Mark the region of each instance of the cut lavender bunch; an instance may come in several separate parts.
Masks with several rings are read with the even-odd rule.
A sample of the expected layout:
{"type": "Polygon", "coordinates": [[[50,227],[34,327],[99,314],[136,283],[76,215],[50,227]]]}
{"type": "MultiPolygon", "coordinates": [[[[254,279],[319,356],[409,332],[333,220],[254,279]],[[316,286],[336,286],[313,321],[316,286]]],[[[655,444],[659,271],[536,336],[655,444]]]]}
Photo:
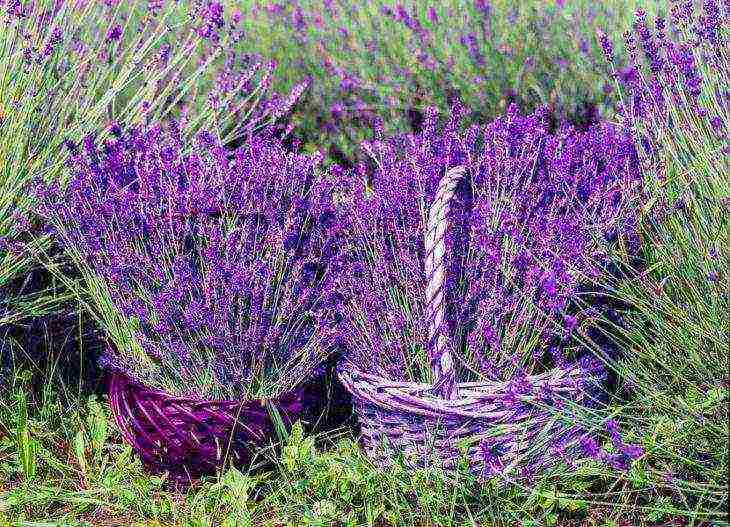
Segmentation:
{"type": "Polygon", "coordinates": [[[520,466],[529,472],[562,459],[570,465],[585,435],[576,413],[597,403],[605,373],[599,361],[584,352],[573,336],[589,327],[596,308],[585,301],[598,292],[584,289],[597,276],[611,271],[610,251],[617,242],[631,242],[636,233],[631,205],[638,189],[637,158],[630,139],[608,125],[597,124],[582,132],[566,124],[551,132],[545,110],[523,118],[513,106],[505,116],[488,125],[461,130],[458,108],[443,131],[437,129],[435,109],[428,113],[423,132],[363,145],[378,166],[371,178],[363,168],[352,176],[342,208],[343,226],[349,243],[340,280],[345,301],[342,340],[348,352],[340,367],[340,378],[353,395],[367,452],[383,466],[402,454],[408,464],[453,469],[464,454],[473,470],[487,478],[520,466]]]}
{"type": "Polygon", "coordinates": [[[509,379],[519,372],[534,373],[551,364],[565,365],[572,335],[589,321],[592,311],[581,307],[582,285],[606,270],[612,244],[631,239],[635,228],[631,205],[639,183],[636,155],[630,140],[609,125],[597,124],[582,132],[568,125],[550,133],[545,113],[521,116],[513,106],[507,114],[487,126],[460,131],[455,118],[442,133],[435,128],[436,115],[431,112],[424,132],[366,145],[379,166],[370,181],[356,178],[352,199],[343,205],[349,237],[348,272],[342,274],[343,292],[348,299],[343,338],[349,350],[349,359],[362,368],[406,381],[432,382],[422,355],[429,341],[424,316],[424,239],[428,209],[443,173],[451,166],[465,165],[468,178],[457,188],[445,242],[450,259],[446,282],[447,318],[458,363],[460,381],[509,379]]]}
{"type": "Polygon", "coordinates": [[[42,192],[42,213],[53,226],[55,235],[84,274],[89,305],[106,331],[111,345],[103,358],[104,366],[121,372],[144,385],[178,395],[212,399],[238,399],[278,396],[296,387],[319,367],[332,351],[337,328],[339,300],[333,277],[338,263],[339,230],[328,182],[318,169],[319,157],[290,153],[270,137],[255,137],[231,154],[210,133],[199,134],[193,147],[187,153],[176,126],[167,131],[158,127],[111,131],[116,137],[99,146],[90,136],[79,146],[71,145],[70,182],[61,188],[55,185],[42,192]]]}
{"type": "Polygon", "coordinates": [[[62,272],[66,281],[78,275],[47,237],[33,214],[32,183],[39,176],[49,182],[64,176],[63,167],[67,152],[61,145],[66,137],[78,142],[86,134],[107,129],[110,120],[126,126],[176,119],[186,123],[185,130],[190,137],[197,130],[215,128],[225,141],[235,140],[270,123],[282,121],[307,84],[294,85],[288,94],[274,94],[270,86],[275,64],[234,49],[243,34],[235,13],[235,2],[156,0],[144,1],[32,0],[0,0],[0,213],[0,342],[14,336],[26,353],[16,366],[36,369],[36,359],[55,371],[54,351],[45,347],[46,342],[60,343],[66,339],[59,332],[58,339],[41,340],[35,317],[56,313],[59,320],[43,319],[54,332],[68,319],[70,292],[51,276],[62,272]]]}

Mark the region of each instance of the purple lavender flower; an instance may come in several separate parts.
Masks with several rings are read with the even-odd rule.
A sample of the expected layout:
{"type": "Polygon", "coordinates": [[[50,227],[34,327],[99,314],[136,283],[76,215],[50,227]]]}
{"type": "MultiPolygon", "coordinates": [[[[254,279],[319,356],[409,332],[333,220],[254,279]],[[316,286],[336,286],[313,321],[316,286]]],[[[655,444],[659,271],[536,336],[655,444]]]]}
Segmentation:
{"type": "Polygon", "coordinates": [[[593,459],[597,460],[601,458],[602,450],[597,441],[591,436],[586,435],[581,438],[580,444],[581,448],[586,456],[593,459]]]}
{"type": "Polygon", "coordinates": [[[54,27],[49,36],[48,39],[40,53],[38,57],[38,62],[41,62],[51,56],[58,47],[63,39],[63,31],[58,27],[54,27]]]}
{"type": "Polygon", "coordinates": [[[106,37],[106,42],[108,43],[115,42],[121,39],[122,35],[122,29],[121,25],[117,24],[108,29],[106,37]]]}
{"type": "MultiPolygon", "coordinates": [[[[628,103],[622,108],[628,123],[656,116],[665,120],[667,105],[689,105],[702,120],[707,121],[709,117],[699,102],[703,87],[703,79],[698,63],[698,56],[715,68],[723,70],[727,68],[726,63],[718,54],[722,46],[721,37],[717,30],[722,17],[717,2],[710,0],[704,2],[701,9],[696,12],[691,2],[674,2],[670,11],[670,24],[676,31],[667,33],[665,19],[655,18],[653,31],[649,26],[645,12],[641,10],[636,11],[633,31],[625,34],[626,48],[632,65],[618,71],[618,79],[627,96],[628,103]],[[694,37],[689,37],[686,30],[693,27],[694,37]]],[[[601,45],[612,50],[612,45],[605,35],[600,35],[601,45]]]]}
{"type": "Polygon", "coordinates": [[[468,52],[475,64],[479,66],[483,66],[486,64],[486,60],[482,54],[477,37],[475,33],[469,33],[460,37],[460,41],[463,46],[467,48],[468,52]]]}
{"type": "Polygon", "coordinates": [[[296,6],[293,11],[292,16],[292,24],[294,28],[297,32],[301,33],[305,31],[307,27],[307,23],[303,12],[300,6],[296,6]]]}
{"type": "Polygon", "coordinates": [[[343,104],[339,102],[335,103],[330,109],[330,113],[333,118],[338,121],[342,119],[345,113],[345,108],[343,104]]]}
{"type": "Polygon", "coordinates": [[[152,16],[158,16],[162,11],[164,7],[165,0],[147,0],[147,7],[152,16]]]}
{"type": "Polygon", "coordinates": [[[579,38],[579,49],[583,54],[588,55],[590,54],[590,48],[588,40],[584,37],[579,38]]]}
{"type": "Polygon", "coordinates": [[[609,62],[613,62],[614,58],[614,50],[613,45],[610,39],[606,33],[602,30],[597,30],[597,37],[605,58],[609,62]]]}
{"type": "Polygon", "coordinates": [[[660,54],[659,49],[652,34],[646,24],[646,13],[640,9],[635,12],[634,30],[638,37],[645,55],[649,62],[651,71],[655,74],[659,74],[663,67],[663,59],[660,54]]]}
{"type": "Polygon", "coordinates": [[[490,17],[492,10],[492,6],[490,0],[475,0],[474,3],[475,9],[479,12],[485,17],[490,17]]]}
{"type": "Polygon", "coordinates": [[[497,475],[503,470],[504,464],[501,459],[504,454],[505,446],[494,439],[483,439],[479,445],[479,454],[482,459],[484,474],[487,477],[497,475]]]}
{"type": "Polygon", "coordinates": [[[621,453],[626,456],[631,460],[635,460],[641,458],[644,454],[644,449],[639,445],[634,444],[630,445],[623,445],[623,448],[621,449],[621,453]]]}
{"type": "Polygon", "coordinates": [[[197,15],[202,24],[198,28],[198,34],[203,38],[208,39],[217,44],[220,39],[220,30],[225,26],[224,11],[222,4],[216,1],[207,0],[201,7],[197,15]]]}
{"type": "Polygon", "coordinates": [[[431,7],[428,8],[427,15],[427,19],[433,24],[437,24],[439,20],[439,18],[437,12],[435,8],[431,6],[431,7]]]}
{"type": "Polygon", "coordinates": [[[108,351],[110,362],[121,366],[127,373],[147,384],[197,396],[234,398],[257,393],[276,394],[288,390],[309,376],[332,353],[340,317],[334,278],[340,263],[340,226],[332,198],[332,186],[318,167],[320,157],[288,152],[279,142],[263,134],[234,151],[226,151],[211,134],[201,133],[188,153],[180,140],[181,128],[174,126],[167,130],[157,128],[116,130],[101,152],[98,142],[88,137],[81,148],[72,150],[69,165],[72,177],[66,188],[44,190],[41,211],[53,223],[58,240],[74,251],[84,272],[102,279],[119,324],[129,328],[141,351],[135,352],[109,334],[116,347],[108,351]]]}
{"type": "Polygon", "coordinates": [[[583,277],[594,268],[599,240],[595,235],[618,225],[628,230],[628,201],[639,186],[638,160],[630,138],[607,125],[596,125],[581,133],[568,125],[550,134],[544,110],[525,118],[512,107],[506,115],[488,125],[458,132],[458,109],[442,131],[437,130],[435,110],[427,112],[421,133],[364,144],[378,168],[370,177],[363,168],[346,177],[349,198],[341,205],[349,244],[341,289],[348,300],[342,338],[348,349],[348,358],[360,368],[401,380],[429,382],[426,366],[413,364],[413,357],[429,347],[423,297],[427,281],[423,270],[425,217],[441,177],[449,167],[464,163],[468,172],[468,180],[457,188],[446,237],[447,257],[446,296],[447,320],[462,382],[482,378],[510,380],[527,359],[526,375],[535,371],[540,355],[532,345],[522,349],[524,342],[537,342],[542,350],[554,348],[556,365],[567,368],[573,359],[562,348],[575,330],[580,311],[568,308],[576,304],[583,277]],[[514,340],[524,331],[535,337],[514,340]]]}
{"type": "Polygon", "coordinates": [[[606,420],[605,426],[611,437],[612,441],[615,445],[623,445],[623,441],[622,441],[620,432],[619,427],[616,421],[612,419],[606,420]]]}

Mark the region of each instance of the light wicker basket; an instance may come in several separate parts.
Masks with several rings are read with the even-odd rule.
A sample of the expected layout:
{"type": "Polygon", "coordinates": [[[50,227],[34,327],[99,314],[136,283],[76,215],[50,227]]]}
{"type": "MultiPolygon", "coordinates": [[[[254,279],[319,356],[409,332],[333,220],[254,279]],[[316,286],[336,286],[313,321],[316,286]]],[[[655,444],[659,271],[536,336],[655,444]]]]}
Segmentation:
{"type": "MultiPolygon", "coordinates": [[[[473,473],[502,472],[523,462],[529,454],[548,442],[565,446],[576,445],[579,434],[578,428],[557,417],[556,404],[592,405],[600,369],[591,361],[566,368],[558,368],[522,379],[517,387],[514,382],[457,382],[445,317],[444,279],[445,275],[445,236],[449,203],[466,171],[462,166],[446,171],[430,209],[425,242],[425,272],[428,279],[425,293],[426,315],[429,320],[429,358],[434,384],[397,381],[361,371],[350,361],[344,360],[338,369],[338,376],[353,398],[353,404],[361,429],[363,445],[367,454],[378,466],[387,467],[400,457],[409,467],[435,467],[448,471],[455,469],[460,459],[466,458],[473,473]]],[[[532,456],[533,467],[540,463],[532,456]]],[[[549,453],[541,461],[549,460],[549,453]]]]}

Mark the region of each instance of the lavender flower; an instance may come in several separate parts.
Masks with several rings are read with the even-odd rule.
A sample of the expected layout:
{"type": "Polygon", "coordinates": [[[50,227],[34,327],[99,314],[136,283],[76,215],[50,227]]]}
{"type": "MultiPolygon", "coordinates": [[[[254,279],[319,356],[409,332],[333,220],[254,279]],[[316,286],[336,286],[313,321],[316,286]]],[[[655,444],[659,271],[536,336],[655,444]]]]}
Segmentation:
{"type": "Polygon", "coordinates": [[[210,134],[201,133],[188,152],[181,140],[183,131],[174,125],[167,132],[159,127],[132,130],[102,144],[89,138],[70,159],[71,181],[63,189],[44,192],[42,213],[53,223],[57,235],[91,283],[102,284],[94,299],[113,345],[105,356],[106,363],[154,387],[208,398],[276,395],[293,387],[317,369],[334,349],[340,305],[334,278],[339,265],[339,226],[331,196],[331,186],[317,167],[320,157],[289,153],[275,140],[265,136],[254,138],[233,152],[226,151],[210,134]]]}
{"type": "Polygon", "coordinates": [[[55,27],[51,32],[49,36],[48,40],[45,44],[40,54],[38,61],[41,62],[51,56],[61,43],[63,39],[63,32],[59,27],[55,27]]]}
{"type": "Polygon", "coordinates": [[[500,443],[494,439],[485,439],[480,442],[479,447],[479,454],[483,463],[483,472],[482,476],[485,478],[498,475],[504,470],[504,464],[501,459],[504,454],[505,448],[506,445],[500,443]]]}
{"type": "Polygon", "coordinates": [[[467,48],[468,52],[475,64],[479,66],[484,66],[486,63],[485,59],[480,50],[480,47],[477,38],[476,34],[472,33],[464,35],[459,39],[462,45],[467,48]]]}
{"type": "Polygon", "coordinates": [[[490,17],[492,10],[491,2],[488,0],[475,0],[474,5],[477,11],[481,13],[485,18],[490,17]]]}
{"type": "MultiPolygon", "coordinates": [[[[699,102],[703,87],[701,62],[706,62],[710,67],[718,69],[721,75],[727,75],[727,59],[722,57],[723,41],[717,28],[727,17],[726,9],[721,11],[715,0],[703,2],[702,10],[696,14],[691,2],[673,3],[671,14],[671,25],[680,32],[674,38],[667,33],[665,19],[657,18],[654,22],[654,29],[650,28],[644,10],[636,11],[633,31],[625,35],[628,52],[633,65],[618,71],[617,78],[625,92],[628,103],[623,109],[624,116],[630,124],[638,119],[651,118],[665,119],[668,105],[689,105],[700,119],[707,120],[706,111],[699,102]],[[686,31],[694,27],[692,38],[686,31]]],[[[605,35],[601,37],[601,44],[611,48],[611,43],[605,35]]]]}
{"type": "Polygon", "coordinates": [[[200,7],[198,15],[201,23],[198,29],[198,34],[202,37],[210,40],[216,43],[220,40],[220,30],[225,26],[225,22],[223,14],[223,7],[221,3],[208,0],[200,7]]]}
{"type": "Polygon", "coordinates": [[[590,458],[598,460],[601,456],[602,451],[596,439],[590,436],[586,435],[580,439],[580,445],[585,455],[590,458]]]}
{"type": "Polygon", "coordinates": [[[433,24],[437,24],[439,20],[439,18],[437,12],[435,8],[431,6],[431,7],[428,8],[427,15],[427,19],[433,24]]]}
{"type": "Polygon", "coordinates": [[[614,52],[613,45],[611,41],[607,35],[604,30],[597,30],[597,36],[604,56],[608,62],[613,62],[613,58],[614,52]]]}
{"type": "Polygon", "coordinates": [[[425,287],[423,234],[428,210],[441,177],[449,167],[465,164],[469,177],[456,191],[447,233],[446,305],[453,349],[458,361],[459,380],[510,379],[520,371],[532,374],[542,366],[534,359],[552,347],[565,357],[580,314],[583,285],[607,252],[607,232],[614,229],[622,238],[634,229],[630,204],[639,186],[637,159],[630,139],[608,125],[595,125],[583,132],[566,126],[550,134],[544,110],[525,118],[512,107],[507,115],[486,126],[458,131],[459,109],[441,132],[437,130],[435,111],[429,111],[422,133],[364,144],[378,168],[370,178],[363,166],[350,176],[348,198],[341,207],[350,244],[341,289],[348,301],[342,339],[348,350],[348,359],[360,368],[399,380],[432,382],[425,356],[428,343],[424,299],[425,287]]]}
{"type": "Polygon", "coordinates": [[[108,31],[106,37],[106,42],[109,43],[117,41],[121,39],[122,35],[122,26],[118,24],[111,27],[108,31]]]}

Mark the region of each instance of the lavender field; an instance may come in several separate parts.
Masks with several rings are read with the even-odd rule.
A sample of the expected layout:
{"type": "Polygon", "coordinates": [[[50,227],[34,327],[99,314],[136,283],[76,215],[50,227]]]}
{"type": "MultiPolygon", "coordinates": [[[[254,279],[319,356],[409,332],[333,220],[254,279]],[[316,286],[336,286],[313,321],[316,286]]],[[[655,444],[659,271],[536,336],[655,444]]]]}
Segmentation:
{"type": "Polygon", "coordinates": [[[729,2],[722,0],[280,0],[0,0],[0,527],[111,526],[634,527],[730,525],[730,292],[728,136],[730,101],[729,2]]]}

